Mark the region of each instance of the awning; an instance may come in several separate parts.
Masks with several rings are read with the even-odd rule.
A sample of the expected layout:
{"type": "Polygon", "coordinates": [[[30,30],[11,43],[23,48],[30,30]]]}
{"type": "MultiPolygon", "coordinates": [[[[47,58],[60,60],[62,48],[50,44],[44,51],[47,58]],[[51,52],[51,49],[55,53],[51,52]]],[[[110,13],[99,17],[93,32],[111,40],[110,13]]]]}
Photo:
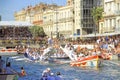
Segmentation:
{"type": "Polygon", "coordinates": [[[24,27],[29,26],[27,27],[32,26],[34,25],[28,22],[20,21],[0,21],[0,26],[13,26],[18,27],[22,27],[26,26],[24,27]]]}

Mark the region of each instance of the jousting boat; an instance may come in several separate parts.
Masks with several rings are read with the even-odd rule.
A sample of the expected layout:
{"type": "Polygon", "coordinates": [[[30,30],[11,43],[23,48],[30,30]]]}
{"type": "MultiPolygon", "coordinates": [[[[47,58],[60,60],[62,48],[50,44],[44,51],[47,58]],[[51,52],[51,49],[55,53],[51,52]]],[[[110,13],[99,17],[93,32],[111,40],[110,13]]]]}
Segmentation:
{"type": "Polygon", "coordinates": [[[73,61],[69,64],[72,66],[81,67],[97,67],[101,66],[101,58],[100,60],[99,56],[95,55],[96,56],[88,56],[84,58],[80,59],[82,58],[78,58],[78,60],[77,61],[73,61]]]}
{"type": "Polygon", "coordinates": [[[18,54],[16,49],[14,48],[7,48],[9,49],[5,48],[0,48],[0,55],[17,55],[18,54]]]}

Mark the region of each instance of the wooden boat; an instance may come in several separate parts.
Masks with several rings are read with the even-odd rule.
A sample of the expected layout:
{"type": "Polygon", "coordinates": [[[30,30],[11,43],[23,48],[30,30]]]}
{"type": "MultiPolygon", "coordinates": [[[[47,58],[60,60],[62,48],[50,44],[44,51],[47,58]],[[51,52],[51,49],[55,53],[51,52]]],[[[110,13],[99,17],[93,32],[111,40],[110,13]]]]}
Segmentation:
{"type": "Polygon", "coordinates": [[[70,65],[72,66],[81,67],[79,66],[84,67],[88,67],[86,66],[91,67],[97,67],[101,66],[101,61],[99,57],[100,56],[94,55],[96,56],[89,56],[82,59],[77,58],[79,59],[76,61],[71,62],[70,65]]]}
{"type": "Polygon", "coordinates": [[[0,55],[17,55],[18,54],[16,49],[14,48],[7,48],[9,49],[5,48],[0,48],[0,55]]]}

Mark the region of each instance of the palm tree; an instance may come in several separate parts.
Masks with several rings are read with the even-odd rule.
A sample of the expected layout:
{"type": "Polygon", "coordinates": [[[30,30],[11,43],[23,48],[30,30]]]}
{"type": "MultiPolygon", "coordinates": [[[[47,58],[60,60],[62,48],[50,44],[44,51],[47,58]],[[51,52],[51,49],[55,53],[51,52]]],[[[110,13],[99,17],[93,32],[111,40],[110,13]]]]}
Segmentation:
{"type": "Polygon", "coordinates": [[[94,21],[97,26],[97,29],[95,26],[95,32],[98,31],[99,31],[99,20],[100,20],[104,17],[102,15],[103,11],[103,7],[94,7],[92,10],[91,15],[92,13],[93,19],[94,21]]]}

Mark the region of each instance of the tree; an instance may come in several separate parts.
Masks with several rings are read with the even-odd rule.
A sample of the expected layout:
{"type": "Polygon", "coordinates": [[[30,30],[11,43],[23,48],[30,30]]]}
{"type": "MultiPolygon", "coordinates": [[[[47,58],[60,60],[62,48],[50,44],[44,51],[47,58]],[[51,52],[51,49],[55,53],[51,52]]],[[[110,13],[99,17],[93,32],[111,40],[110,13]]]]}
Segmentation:
{"type": "Polygon", "coordinates": [[[38,37],[42,37],[46,36],[46,35],[42,27],[38,26],[33,26],[29,28],[34,38],[38,37]]]}
{"type": "MultiPolygon", "coordinates": [[[[100,20],[104,17],[102,15],[103,11],[103,7],[94,7],[92,10],[91,15],[92,13],[93,19],[95,23],[98,27],[97,29],[99,29],[99,20],[100,20]]],[[[96,29],[95,28],[95,30],[96,30],[96,29]]]]}

